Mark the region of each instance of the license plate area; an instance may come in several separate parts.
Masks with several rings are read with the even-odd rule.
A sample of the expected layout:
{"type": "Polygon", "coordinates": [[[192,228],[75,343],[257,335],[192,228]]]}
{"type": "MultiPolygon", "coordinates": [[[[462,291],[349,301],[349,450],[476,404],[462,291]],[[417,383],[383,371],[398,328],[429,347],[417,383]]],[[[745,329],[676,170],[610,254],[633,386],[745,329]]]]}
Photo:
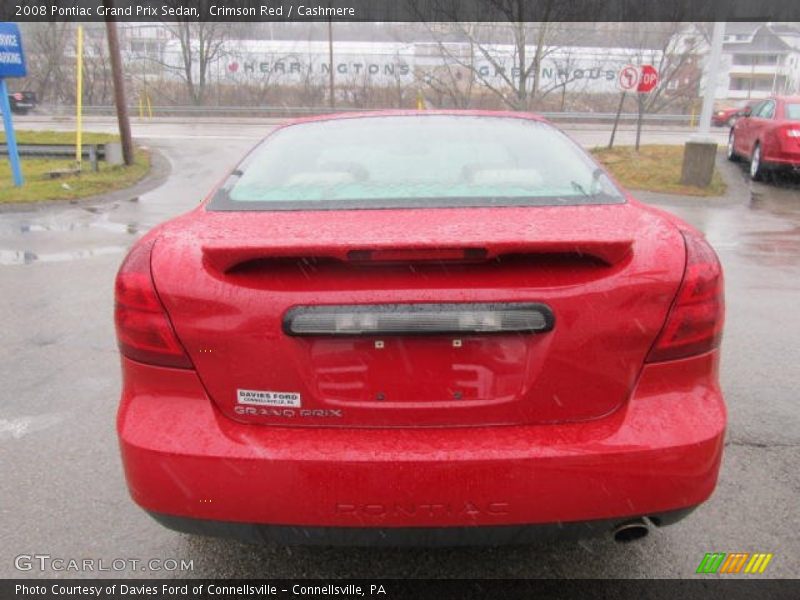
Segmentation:
{"type": "Polygon", "coordinates": [[[524,393],[531,374],[529,357],[531,336],[526,334],[505,335],[412,337],[391,336],[387,337],[331,338],[308,340],[317,398],[325,405],[341,405],[380,408],[444,407],[451,404],[488,404],[510,402],[524,393]]]}

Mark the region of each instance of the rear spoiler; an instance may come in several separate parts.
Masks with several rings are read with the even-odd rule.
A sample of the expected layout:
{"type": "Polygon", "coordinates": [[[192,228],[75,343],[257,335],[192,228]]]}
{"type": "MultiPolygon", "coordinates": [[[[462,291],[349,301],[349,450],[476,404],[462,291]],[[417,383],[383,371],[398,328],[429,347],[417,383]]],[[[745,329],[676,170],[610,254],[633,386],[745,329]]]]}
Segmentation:
{"type": "Polygon", "coordinates": [[[207,244],[202,246],[203,259],[208,266],[220,272],[227,272],[240,265],[253,261],[283,259],[331,259],[349,263],[444,262],[482,262],[509,255],[564,255],[595,260],[610,266],[621,262],[630,255],[633,243],[631,239],[618,240],[542,240],[515,242],[502,242],[483,246],[443,247],[436,245],[410,245],[394,244],[382,246],[356,247],[345,243],[341,244],[290,246],[263,244],[207,244]]]}

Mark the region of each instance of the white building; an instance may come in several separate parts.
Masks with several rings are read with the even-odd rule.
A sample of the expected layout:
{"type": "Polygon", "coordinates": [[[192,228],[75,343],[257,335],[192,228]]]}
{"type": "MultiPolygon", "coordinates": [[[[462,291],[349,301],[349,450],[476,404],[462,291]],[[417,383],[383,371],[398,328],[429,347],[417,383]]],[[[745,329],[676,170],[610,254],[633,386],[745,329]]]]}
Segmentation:
{"type": "MultiPolygon", "coordinates": [[[[441,76],[441,69],[451,69],[461,77],[473,74],[476,81],[496,86],[508,81],[518,81],[520,76],[515,46],[507,44],[482,44],[480,48],[458,43],[337,41],[334,45],[333,68],[338,85],[355,85],[390,86],[425,81],[426,77],[441,76]]],[[[228,40],[220,48],[219,59],[209,66],[211,78],[229,84],[252,84],[295,85],[305,83],[324,84],[329,77],[330,67],[329,47],[327,41],[311,40],[228,40]]],[[[617,91],[618,72],[627,64],[659,63],[661,51],[649,49],[639,50],[626,48],[573,46],[546,49],[539,73],[540,89],[565,86],[567,90],[594,93],[609,93],[617,91]]],[[[164,62],[172,67],[171,73],[176,76],[182,64],[181,49],[178,41],[172,40],[164,46],[164,62]]],[[[528,56],[533,56],[536,49],[532,46],[525,49],[528,56]]],[[[532,76],[527,80],[532,86],[532,76]]]]}
{"type": "Polygon", "coordinates": [[[721,71],[724,75],[719,78],[715,97],[719,99],[739,100],[746,99],[759,99],[774,94],[796,94],[800,92],[800,29],[789,24],[777,23],[727,23],[723,42],[723,51],[721,59],[721,71]]]}

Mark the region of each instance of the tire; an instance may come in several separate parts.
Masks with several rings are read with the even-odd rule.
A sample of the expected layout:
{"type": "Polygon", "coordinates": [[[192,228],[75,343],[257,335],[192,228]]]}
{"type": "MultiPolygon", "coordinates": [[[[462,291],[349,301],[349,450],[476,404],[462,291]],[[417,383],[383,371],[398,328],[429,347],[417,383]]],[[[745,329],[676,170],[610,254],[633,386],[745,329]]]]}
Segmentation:
{"type": "Polygon", "coordinates": [[[728,127],[733,127],[735,124],[737,120],[737,117],[735,116],[731,116],[727,121],[726,123],[728,127]]]}
{"type": "Polygon", "coordinates": [[[737,162],[740,160],[740,156],[735,152],[734,141],[735,143],[735,134],[732,128],[729,135],[726,152],[727,159],[732,162],[737,162]]]}
{"type": "Polygon", "coordinates": [[[763,178],[764,170],[761,154],[761,148],[759,143],[756,143],[752,152],[749,172],[751,180],[755,181],[759,181],[763,178]]]}

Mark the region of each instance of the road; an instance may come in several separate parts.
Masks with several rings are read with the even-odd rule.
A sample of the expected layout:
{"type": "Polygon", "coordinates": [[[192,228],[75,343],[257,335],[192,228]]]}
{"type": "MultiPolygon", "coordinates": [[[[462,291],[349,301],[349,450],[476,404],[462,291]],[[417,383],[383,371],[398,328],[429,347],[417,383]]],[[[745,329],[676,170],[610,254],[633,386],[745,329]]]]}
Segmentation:
{"type": "MultiPolygon", "coordinates": [[[[166,140],[247,140],[253,143],[261,138],[284,120],[273,118],[158,117],[151,119],[134,118],[130,121],[134,137],[153,141],[166,140]]],[[[558,123],[561,128],[586,147],[603,146],[609,142],[611,126],[606,124],[572,123],[558,123]]],[[[641,143],[654,144],[683,144],[693,131],[687,127],[655,125],[644,125],[641,143]]],[[[15,118],[18,129],[69,131],[75,131],[74,118],[31,115],[15,118]]],[[[113,133],[117,132],[116,119],[109,117],[84,117],[83,121],[85,130],[113,133]]],[[[635,141],[635,124],[622,123],[614,140],[617,145],[633,145],[635,141]]],[[[720,144],[727,140],[728,130],[723,128],[712,128],[711,137],[720,144]]]]}
{"type": "MultiPolygon", "coordinates": [[[[694,199],[641,193],[640,198],[683,216],[704,231],[720,254],[726,272],[728,320],[723,347],[722,380],[730,411],[730,430],[719,487],[711,500],[682,523],[654,532],[642,542],[623,546],[606,539],[518,547],[442,549],[343,549],[258,546],[181,535],[161,528],[130,501],[123,478],[113,426],[120,385],[112,319],[113,279],[126,247],[154,224],[197,205],[205,192],[263,132],[249,124],[136,124],[140,141],[161,151],[173,170],[163,186],[138,196],[123,194],[108,202],[43,207],[31,212],[0,212],[0,313],[4,325],[0,350],[0,530],[4,531],[0,555],[0,576],[91,576],[97,573],[17,571],[13,560],[20,554],[42,554],[69,559],[192,559],[191,572],[125,570],[99,574],[121,576],[300,577],[691,577],[705,552],[761,551],[775,553],[768,575],[795,578],[800,568],[800,470],[800,411],[797,394],[800,351],[800,187],[788,181],[778,185],[750,184],[739,166],[719,163],[731,190],[725,198],[694,199]]],[[[660,136],[677,140],[679,135],[661,131],[660,136]]],[[[593,144],[591,133],[581,141],[593,144]]]]}

